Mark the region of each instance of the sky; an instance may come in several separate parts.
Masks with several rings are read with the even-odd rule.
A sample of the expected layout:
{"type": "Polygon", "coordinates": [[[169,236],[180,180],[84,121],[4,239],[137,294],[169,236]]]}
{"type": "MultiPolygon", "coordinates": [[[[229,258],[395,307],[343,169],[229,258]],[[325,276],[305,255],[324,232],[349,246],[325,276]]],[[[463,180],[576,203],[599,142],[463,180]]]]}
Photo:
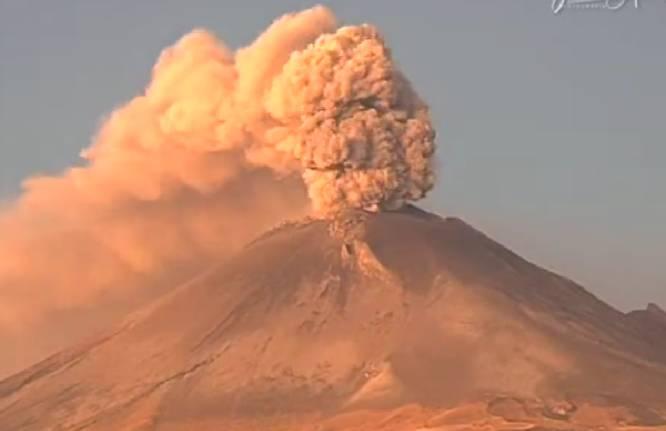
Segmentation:
{"type": "MultiPolygon", "coordinates": [[[[666,76],[666,0],[629,1],[619,10],[565,8],[556,15],[549,0],[408,1],[326,1],[344,24],[371,23],[381,28],[400,66],[429,105],[438,134],[439,180],[424,206],[439,213],[462,218],[531,261],[578,281],[599,297],[624,310],[642,307],[649,301],[666,305],[666,76]]],[[[55,174],[80,161],[78,153],[90,143],[106,114],[141,92],[148,81],[152,65],[162,49],[193,28],[206,27],[233,48],[248,44],[277,16],[316,4],[303,1],[262,1],[162,0],[158,2],[65,0],[57,2],[28,0],[0,0],[0,206],[19,196],[21,180],[35,174],[55,174]]]]}

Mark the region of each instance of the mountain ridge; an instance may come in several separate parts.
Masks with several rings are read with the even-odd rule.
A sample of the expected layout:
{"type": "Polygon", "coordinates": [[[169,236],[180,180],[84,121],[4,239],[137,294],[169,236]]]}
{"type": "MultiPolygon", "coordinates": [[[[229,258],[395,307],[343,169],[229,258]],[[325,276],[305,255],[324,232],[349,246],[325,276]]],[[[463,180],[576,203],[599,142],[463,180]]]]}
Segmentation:
{"type": "Polygon", "coordinates": [[[378,213],[353,212],[335,220],[307,220],[278,227],[252,241],[236,255],[135,314],[104,337],[65,351],[0,382],[0,424],[5,429],[122,429],[133,418],[151,418],[143,429],[191,429],[192,423],[320,414],[328,416],[369,409],[381,411],[411,404],[445,408],[486,400],[494,411],[512,404],[504,399],[537,400],[540,406],[567,402],[578,406],[609,403],[628,409],[637,402],[645,412],[655,412],[666,404],[666,347],[644,337],[633,318],[610,307],[573,282],[534,265],[461,220],[436,216],[412,206],[401,211],[378,213]]]}

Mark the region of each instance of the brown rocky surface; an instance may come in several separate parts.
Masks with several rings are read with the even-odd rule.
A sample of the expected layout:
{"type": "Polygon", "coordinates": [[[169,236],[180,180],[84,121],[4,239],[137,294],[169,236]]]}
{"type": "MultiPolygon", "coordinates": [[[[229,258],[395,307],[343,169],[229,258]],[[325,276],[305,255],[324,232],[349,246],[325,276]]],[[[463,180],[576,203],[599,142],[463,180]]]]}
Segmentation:
{"type": "Polygon", "coordinates": [[[332,430],[517,430],[666,429],[666,345],[647,336],[638,317],[615,310],[572,281],[535,266],[456,218],[443,219],[411,207],[401,211],[373,214],[355,213],[335,222],[311,220],[284,225],[255,240],[236,255],[130,317],[103,336],[71,348],[0,382],[0,429],[4,430],[332,430]]]}

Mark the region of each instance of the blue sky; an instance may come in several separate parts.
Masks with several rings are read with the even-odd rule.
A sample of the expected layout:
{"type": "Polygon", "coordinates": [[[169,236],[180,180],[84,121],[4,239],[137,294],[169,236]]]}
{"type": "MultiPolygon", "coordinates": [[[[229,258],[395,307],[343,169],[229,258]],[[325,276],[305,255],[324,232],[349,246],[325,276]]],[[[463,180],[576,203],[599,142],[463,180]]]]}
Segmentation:
{"type": "MultiPolygon", "coordinates": [[[[553,15],[550,0],[481,1],[450,0],[446,1],[326,1],[343,23],[370,22],[380,27],[392,47],[396,60],[431,107],[438,134],[440,166],[439,184],[424,205],[445,215],[458,215],[527,258],[584,284],[594,293],[623,309],[641,307],[650,300],[666,305],[666,101],[666,0],[643,0],[637,10],[630,1],[620,11],[567,9],[553,15]]],[[[302,1],[256,1],[230,2],[205,0],[136,2],[0,0],[0,201],[9,201],[19,193],[20,180],[35,173],[56,173],[78,161],[78,152],[88,145],[105,114],[140,92],[149,79],[150,69],[160,50],[194,27],[207,27],[233,48],[247,44],[278,15],[315,4],[302,1]]]]}

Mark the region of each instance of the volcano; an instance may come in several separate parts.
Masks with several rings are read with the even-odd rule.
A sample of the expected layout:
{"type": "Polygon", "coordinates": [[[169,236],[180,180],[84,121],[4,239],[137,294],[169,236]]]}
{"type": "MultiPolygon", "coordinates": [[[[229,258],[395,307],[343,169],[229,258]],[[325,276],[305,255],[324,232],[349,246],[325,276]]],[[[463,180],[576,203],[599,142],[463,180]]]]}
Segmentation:
{"type": "Polygon", "coordinates": [[[351,212],[334,220],[306,220],[283,224],[251,242],[235,255],[131,316],[105,334],[57,354],[0,383],[0,430],[171,430],[290,429],[307,430],[592,429],[596,427],[631,429],[666,427],[666,325],[656,305],[645,312],[624,315],[573,282],[530,263],[457,218],[442,218],[410,206],[399,211],[375,213],[351,212]]]}

